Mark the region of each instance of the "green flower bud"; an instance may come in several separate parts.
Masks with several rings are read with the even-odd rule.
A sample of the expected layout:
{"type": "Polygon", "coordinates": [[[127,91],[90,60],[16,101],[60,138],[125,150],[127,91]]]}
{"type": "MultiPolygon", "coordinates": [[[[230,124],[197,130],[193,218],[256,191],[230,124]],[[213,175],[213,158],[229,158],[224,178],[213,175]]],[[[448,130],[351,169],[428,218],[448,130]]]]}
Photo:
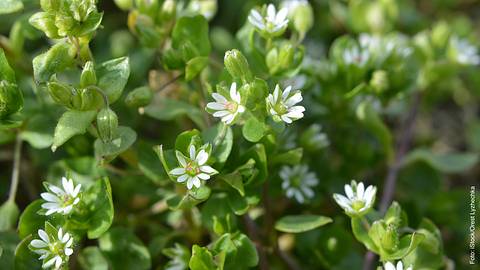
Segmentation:
{"type": "Polygon", "coordinates": [[[229,51],[228,50],[225,54],[224,59],[224,64],[228,72],[229,72],[232,77],[236,78],[240,78],[245,81],[251,80],[251,75],[247,59],[244,56],[239,50],[234,49],[229,51]]]}
{"type": "Polygon", "coordinates": [[[389,89],[389,82],[388,73],[384,70],[377,70],[373,72],[372,77],[370,81],[370,85],[375,92],[377,93],[381,93],[389,89]]]}
{"type": "Polygon", "coordinates": [[[74,94],[75,90],[74,88],[68,85],[53,81],[54,82],[51,82],[47,83],[47,88],[52,99],[57,103],[64,106],[71,106],[72,99],[74,94]]]}
{"type": "Polygon", "coordinates": [[[92,12],[96,11],[96,0],[72,0],[69,7],[70,7],[70,11],[72,12],[73,16],[74,19],[79,22],[84,22],[87,18],[92,12]]]}
{"type": "Polygon", "coordinates": [[[82,88],[86,87],[90,85],[96,85],[97,81],[96,75],[93,62],[89,61],[85,63],[80,79],[80,87],[82,88]]]}
{"type": "Polygon", "coordinates": [[[150,88],[146,86],[142,87],[139,87],[130,92],[125,99],[125,102],[127,106],[132,107],[137,107],[135,108],[147,106],[151,101],[153,97],[153,94],[150,88]]]}
{"type": "Polygon", "coordinates": [[[72,100],[72,104],[75,109],[84,111],[85,110],[90,110],[96,107],[97,102],[95,97],[95,92],[89,89],[77,89],[74,93],[72,100]]]}
{"type": "Polygon", "coordinates": [[[283,69],[288,69],[291,64],[293,63],[295,51],[293,45],[289,43],[285,43],[280,49],[278,59],[279,63],[278,65],[283,69]]]}
{"type": "Polygon", "coordinates": [[[299,32],[302,37],[310,30],[313,25],[314,21],[313,9],[309,3],[305,0],[296,0],[290,1],[285,2],[285,6],[289,11],[289,17],[293,23],[294,28],[299,32]]]}
{"type": "Polygon", "coordinates": [[[133,7],[133,0],[114,0],[115,4],[121,9],[125,11],[127,11],[133,7]]]}
{"type": "Polygon", "coordinates": [[[0,83],[0,119],[17,112],[23,107],[23,96],[21,92],[16,84],[12,83],[2,80],[0,83]]]}
{"type": "Polygon", "coordinates": [[[386,228],[384,235],[382,237],[381,244],[383,249],[387,251],[395,251],[398,247],[399,241],[399,237],[397,227],[393,224],[389,224],[386,228]]]}
{"type": "Polygon", "coordinates": [[[431,41],[434,47],[437,48],[442,48],[449,44],[448,43],[450,37],[451,31],[449,26],[446,22],[442,21],[442,22],[437,23],[434,27],[431,32],[431,41]]]}
{"type": "Polygon", "coordinates": [[[97,115],[97,121],[96,119],[98,133],[101,140],[105,142],[109,142],[109,141],[113,140],[114,137],[116,133],[116,131],[118,127],[118,118],[114,111],[109,108],[103,108],[97,115]]]}

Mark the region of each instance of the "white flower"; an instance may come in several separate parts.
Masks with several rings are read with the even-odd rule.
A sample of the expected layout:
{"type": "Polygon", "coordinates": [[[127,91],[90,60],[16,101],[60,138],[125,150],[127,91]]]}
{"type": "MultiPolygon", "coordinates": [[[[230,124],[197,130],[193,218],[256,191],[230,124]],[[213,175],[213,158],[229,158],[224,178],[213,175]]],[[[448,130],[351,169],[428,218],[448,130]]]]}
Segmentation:
{"type": "Polygon", "coordinates": [[[292,87],[288,86],[282,93],[278,84],[277,83],[273,94],[269,94],[266,100],[268,112],[272,115],[275,121],[283,121],[287,123],[292,123],[292,121],[297,120],[303,117],[303,113],[306,109],[302,106],[293,106],[303,100],[302,96],[300,91],[296,91],[292,92],[292,87]]]}
{"type": "Polygon", "coordinates": [[[228,99],[222,95],[218,93],[213,93],[212,96],[216,102],[212,102],[208,103],[206,107],[209,109],[214,110],[213,116],[221,118],[221,121],[228,125],[233,123],[232,122],[236,119],[237,115],[242,113],[245,111],[245,107],[241,103],[241,97],[239,93],[236,88],[236,83],[232,83],[230,89],[230,98],[228,99]]]}
{"type": "Polygon", "coordinates": [[[476,65],[480,64],[480,57],[477,52],[477,48],[468,41],[469,40],[463,39],[459,39],[459,38],[455,36],[450,39],[450,46],[455,56],[455,59],[458,63],[466,65],[476,65]]]}
{"type": "Polygon", "coordinates": [[[354,215],[362,215],[366,213],[372,207],[375,200],[376,191],[376,187],[372,186],[368,186],[365,190],[364,184],[361,182],[357,185],[356,181],[352,180],[351,185],[345,185],[344,187],[346,196],[339,194],[334,194],[333,197],[337,203],[344,209],[347,214],[354,215]]]}
{"type": "MultiPolygon", "coordinates": [[[[187,188],[191,190],[194,185],[198,189],[201,185],[201,180],[207,181],[206,180],[210,179],[211,175],[218,173],[216,170],[206,164],[209,158],[208,153],[203,149],[197,152],[194,145],[190,145],[189,150],[189,158],[184,156],[180,151],[176,151],[176,155],[177,159],[181,166],[170,171],[170,174],[174,175],[179,183],[187,182],[187,188]]],[[[209,145],[205,145],[201,148],[207,148],[209,145]]]]}
{"type": "Polygon", "coordinates": [[[68,232],[64,234],[61,227],[58,231],[49,235],[46,231],[40,229],[38,232],[40,239],[35,239],[30,242],[29,248],[36,254],[40,255],[39,260],[43,260],[42,268],[47,269],[51,268],[56,269],[60,269],[61,266],[68,261],[68,257],[73,253],[72,245],[73,243],[73,239],[68,232]]]}
{"type": "Polygon", "coordinates": [[[248,17],[249,22],[259,31],[270,37],[281,35],[285,30],[288,25],[289,20],[287,19],[288,11],[286,8],[282,8],[277,13],[274,4],[268,4],[267,9],[266,16],[262,16],[256,9],[252,9],[248,17]]]}
{"type": "Polygon", "coordinates": [[[313,172],[309,172],[307,165],[298,165],[293,167],[283,166],[279,174],[283,181],[282,183],[282,187],[286,192],[286,196],[290,198],[294,198],[300,203],[304,203],[306,198],[310,199],[314,197],[314,191],[311,189],[318,184],[318,180],[313,172]]]}
{"type": "Polygon", "coordinates": [[[46,202],[41,205],[43,209],[47,210],[46,215],[50,215],[54,213],[63,213],[64,215],[68,214],[73,210],[73,206],[79,203],[80,199],[79,194],[81,188],[81,184],[74,186],[73,180],[62,177],[62,183],[63,189],[51,184],[47,185],[48,192],[41,193],[41,196],[46,202]]]}
{"type": "MultiPolygon", "coordinates": [[[[384,266],[384,270],[402,270],[404,269],[403,265],[404,264],[400,261],[399,260],[395,268],[395,266],[394,263],[388,262],[386,262],[384,266]]],[[[409,266],[409,267],[404,270],[413,270],[412,266],[409,266]]]]}
{"type": "Polygon", "coordinates": [[[354,47],[346,48],[343,52],[343,60],[346,65],[354,65],[360,67],[362,67],[366,65],[370,58],[370,53],[368,49],[356,46],[352,46],[354,47]]]}

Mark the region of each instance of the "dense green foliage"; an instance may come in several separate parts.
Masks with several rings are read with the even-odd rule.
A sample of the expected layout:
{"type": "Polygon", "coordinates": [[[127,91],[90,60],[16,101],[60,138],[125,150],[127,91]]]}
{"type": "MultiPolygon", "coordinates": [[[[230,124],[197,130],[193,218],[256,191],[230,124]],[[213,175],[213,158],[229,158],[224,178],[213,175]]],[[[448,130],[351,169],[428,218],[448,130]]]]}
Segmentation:
{"type": "Polygon", "coordinates": [[[249,0],[0,0],[0,220],[0,269],[167,269],[171,270],[312,269],[370,269],[401,270],[467,269],[475,261],[467,247],[479,236],[471,232],[471,212],[480,206],[474,185],[479,183],[478,154],[480,150],[479,89],[478,18],[472,15],[480,11],[475,1],[351,0],[310,1],[292,0],[266,2],[249,0]]]}

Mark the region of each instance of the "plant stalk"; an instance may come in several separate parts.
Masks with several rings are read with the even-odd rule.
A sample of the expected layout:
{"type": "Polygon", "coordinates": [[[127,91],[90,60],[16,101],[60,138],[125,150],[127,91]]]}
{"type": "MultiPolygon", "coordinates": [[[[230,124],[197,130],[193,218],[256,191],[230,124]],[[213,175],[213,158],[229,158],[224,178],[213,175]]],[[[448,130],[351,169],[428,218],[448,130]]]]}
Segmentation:
{"type": "Polygon", "coordinates": [[[8,200],[14,202],[15,200],[16,195],[18,187],[19,179],[20,164],[21,158],[22,144],[22,140],[19,132],[18,131],[16,138],[14,149],[14,153],[13,168],[11,179],[11,183],[8,200]]]}

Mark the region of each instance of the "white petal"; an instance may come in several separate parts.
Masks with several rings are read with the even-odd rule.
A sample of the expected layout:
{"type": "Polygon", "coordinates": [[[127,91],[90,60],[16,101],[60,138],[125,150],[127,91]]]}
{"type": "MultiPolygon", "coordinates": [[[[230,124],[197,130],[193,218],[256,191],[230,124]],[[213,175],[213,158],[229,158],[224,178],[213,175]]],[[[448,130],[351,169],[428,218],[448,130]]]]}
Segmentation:
{"type": "Polygon", "coordinates": [[[181,175],[181,176],[177,178],[177,182],[181,183],[186,181],[189,177],[187,174],[185,174],[181,175]]]}
{"type": "Polygon", "coordinates": [[[69,255],[73,254],[73,249],[69,248],[66,248],[65,251],[65,255],[67,256],[71,256],[69,255]]]}
{"type": "Polygon", "coordinates": [[[48,188],[53,192],[59,196],[61,196],[65,195],[64,189],[63,191],[61,188],[60,188],[54,185],[49,185],[49,187],[48,188]]]}
{"type": "Polygon", "coordinates": [[[289,86],[286,88],[285,89],[282,94],[282,98],[283,100],[287,100],[287,99],[290,94],[292,87],[293,86],[289,86]]]}
{"type": "Polygon", "coordinates": [[[48,245],[47,243],[41,240],[35,239],[31,241],[30,244],[31,245],[36,248],[40,248],[47,247],[48,245]]]}
{"type": "Polygon", "coordinates": [[[72,238],[71,237],[65,245],[67,247],[71,247],[73,243],[73,240],[75,239],[72,238]]]}
{"type": "Polygon", "coordinates": [[[288,12],[289,11],[285,8],[281,8],[283,9],[280,9],[276,16],[276,22],[277,24],[281,23],[286,19],[288,12]]]}
{"type": "Polygon", "coordinates": [[[292,121],[288,116],[284,115],[282,115],[281,118],[283,121],[289,124],[293,122],[292,121]]]}
{"type": "Polygon", "coordinates": [[[190,145],[189,150],[190,159],[193,160],[195,159],[196,149],[194,145],[192,145],[194,144],[190,145]]]}
{"type": "Polygon", "coordinates": [[[226,98],[222,95],[218,93],[212,93],[212,97],[218,102],[220,103],[224,103],[228,102],[226,98]]]}
{"type": "Polygon", "coordinates": [[[269,4],[267,7],[267,18],[273,22],[275,20],[276,12],[275,6],[273,4],[269,4]]]}
{"type": "Polygon", "coordinates": [[[207,165],[203,165],[205,166],[201,166],[200,169],[203,172],[208,174],[212,174],[217,172],[216,170],[211,167],[207,165]]]}
{"type": "Polygon", "coordinates": [[[402,261],[398,261],[397,266],[397,270],[403,270],[403,265],[402,261]]]}
{"type": "Polygon", "coordinates": [[[64,214],[68,214],[72,211],[73,207],[72,205],[70,205],[66,206],[63,210],[64,214]]]}
{"type": "Polygon", "coordinates": [[[285,105],[289,107],[290,107],[302,101],[303,99],[301,93],[302,92],[298,92],[296,93],[285,101],[285,105]]]}
{"type": "Polygon", "coordinates": [[[63,235],[63,230],[64,229],[60,228],[57,233],[57,238],[61,241],[62,241],[63,235]]]}
{"type": "Polygon", "coordinates": [[[273,96],[273,102],[275,105],[278,101],[278,99],[281,95],[280,93],[281,89],[280,91],[280,86],[277,84],[274,91],[273,96]]]}
{"type": "Polygon", "coordinates": [[[49,260],[44,264],[41,266],[46,269],[50,267],[55,263],[56,259],[56,257],[53,257],[53,258],[49,260]]]}
{"type": "Polygon", "coordinates": [[[293,111],[286,113],[284,116],[295,119],[298,119],[303,118],[304,114],[302,112],[296,111],[293,111]]]}
{"type": "Polygon", "coordinates": [[[229,114],[231,114],[230,112],[226,110],[221,110],[223,111],[218,111],[214,113],[213,114],[214,117],[223,117],[229,114]]]}
{"type": "Polygon", "coordinates": [[[243,113],[245,111],[245,107],[241,105],[238,105],[237,110],[238,113],[243,113]]]}
{"type": "Polygon", "coordinates": [[[189,178],[187,182],[187,187],[189,190],[192,189],[193,185],[193,178],[189,178]]]}
{"type": "Polygon", "coordinates": [[[182,167],[186,167],[187,163],[183,155],[180,151],[176,151],[176,157],[178,161],[181,165],[182,167]]]}
{"type": "Polygon", "coordinates": [[[386,270],[396,270],[394,265],[390,262],[387,262],[384,267],[385,269],[386,270]]]}
{"type": "Polygon", "coordinates": [[[44,192],[45,193],[41,193],[40,195],[45,201],[50,202],[58,202],[61,200],[58,197],[50,193],[44,192]]]}
{"type": "Polygon", "coordinates": [[[225,104],[216,102],[211,102],[207,104],[207,108],[214,110],[225,110],[226,108],[225,104]]]}
{"type": "Polygon", "coordinates": [[[75,188],[73,193],[72,196],[75,197],[78,195],[81,189],[81,184],[78,184],[75,188]]]}
{"type": "Polygon", "coordinates": [[[51,209],[46,212],[45,215],[47,215],[47,216],[59,211],[59,209],[57,208],[53,208],[55,209],[51,209]]]}
{"type": "Polygon", "coordinates": [[[200,188],[201,184],[201,182],[199,178],[198,177],[194,177],[192,181],[194,186],[198,188],[200,188]]]}
{"type": "Polygon", "coordinates": [[[210,179],[210,175],[203,173],[201,173],[197,175],[197,177],[203,180],[207,180],[210,179]]]}
{"type": "Polygon", "coordinates": [[[364,199],[364,192],[365,190],[363,182],[360,182],[357,186],[356,192],[357,194],[357,199],[362,200],[364,199]]]}
{"type": "Polygon", "coordinates": [[[39,237],[44,241],[47,243],[50,243],[48,234],[43,230],[39,229],[38,232],[39,237]]]}
{"type": "Polygon", "coordinates": [[[183,168],[179,168],[181,167],[177,168],[176,168],[170,171],[170,174],[175,175],[182,175],[186,173],[185,169],[183,168]]]}
{"type": "Polygon", "coordinates": [[[56,258],[55,265],[55,266],[57,269],[60,268],[61,264],[62,266],[62,259],[61,257],[57,255],[55,258],[56,258]]]}
{"type": "Polygon", "coordinates": [[[297,190],[294,194],[295,194],[295,198],[298,202],[302,204],[303,202],[304,204],[304,198],[302,194],[302,193],[297,190]]]}
{"type": "Polygon", "coordinates": [[[221,120],[227,124],[233,123],[232,122],[234,118],[234,115],[230,114],[225,116],[221,119],[221,120]]]}
{"type": "Polygon", "coordinates": [[[209,157],[207,153],[206,153],[204,149],[200,150],[196,157],[196,159],[195,159],[198,165],[202,166],[203,165],[206,163],[209,157]]]}
{"type": "Polygon", "coordinates": [[[355,197],[352,187],[349,185],[347,183],[344,187],[345,193],[350,200],[353,200],[355,197]]]}

